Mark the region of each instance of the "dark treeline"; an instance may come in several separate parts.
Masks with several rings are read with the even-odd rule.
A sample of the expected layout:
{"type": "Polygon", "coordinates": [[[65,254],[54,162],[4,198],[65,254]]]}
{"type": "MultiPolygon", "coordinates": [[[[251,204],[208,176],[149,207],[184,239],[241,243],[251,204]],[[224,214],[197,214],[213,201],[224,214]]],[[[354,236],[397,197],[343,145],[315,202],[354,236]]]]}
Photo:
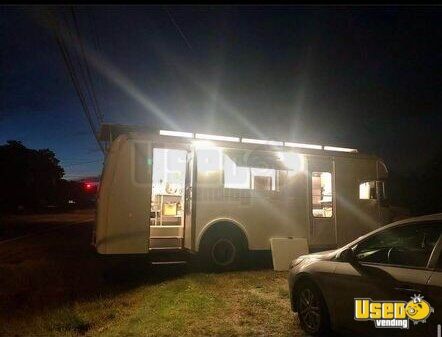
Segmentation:
{"type": "Polygon", "coordinates": [[[442,171],[442,145],[441,145],[436,156],[427,164],[425,168],[418,171],[412,174],[404,175],[398,174],[394,171],[390,172],[388,184],[389,188],[389,195],[392,205],[404,207],[408,209],[412,215],[419,215],[442,212],[442,181],[441,177],[442,171]]]}
{"type": "Polygon", "coordinates": [[[81,182],[69,181],[63,179],[64,171],[55,155],[55,153],[48,149],[42,149],[38,150],[26,148],[20,141],[9,141],[5,144],[0,146],[0,209],[4,211],[35,211],[49,208],[65,208],[72,205],[83,206],[90,202],[91,196],[85,191],[81,182]]]}

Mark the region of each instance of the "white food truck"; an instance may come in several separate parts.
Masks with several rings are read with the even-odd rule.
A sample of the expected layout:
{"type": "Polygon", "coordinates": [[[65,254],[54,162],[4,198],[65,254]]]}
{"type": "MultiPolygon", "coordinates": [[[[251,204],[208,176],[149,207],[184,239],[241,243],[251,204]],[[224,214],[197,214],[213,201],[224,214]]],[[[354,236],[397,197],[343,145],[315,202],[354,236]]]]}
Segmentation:
{"type": "Polygon", "coordinates": [[[164,130],[156,130],[118,125],[103,125],[101,139],[109,141],[108,151],[100,183],[94,243],[98,254],[147,254],[153,251],[185,250],[199,254],[203,262],[224,269],[237,265],[248,250],[270,250],[270,238],[305,238],[310,251],[337,247],[390,221],[384,186],[388,174],[385,164],[375,156],[362,154],[354,149],[319,145],[164,130]]]}

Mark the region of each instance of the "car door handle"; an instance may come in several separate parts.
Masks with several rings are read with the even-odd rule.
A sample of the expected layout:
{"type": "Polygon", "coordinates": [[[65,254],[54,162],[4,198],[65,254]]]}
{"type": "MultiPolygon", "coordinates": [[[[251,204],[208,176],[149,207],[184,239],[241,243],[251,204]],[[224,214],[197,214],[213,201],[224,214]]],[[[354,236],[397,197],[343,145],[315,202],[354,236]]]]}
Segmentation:
{"type": "Polygon", "coordinates": [[[420,291],[422,290],[411,288],[413,287],[395,287],[394,289],[397,291],[404,293],[419,294],[423,293],[420,291]]]}

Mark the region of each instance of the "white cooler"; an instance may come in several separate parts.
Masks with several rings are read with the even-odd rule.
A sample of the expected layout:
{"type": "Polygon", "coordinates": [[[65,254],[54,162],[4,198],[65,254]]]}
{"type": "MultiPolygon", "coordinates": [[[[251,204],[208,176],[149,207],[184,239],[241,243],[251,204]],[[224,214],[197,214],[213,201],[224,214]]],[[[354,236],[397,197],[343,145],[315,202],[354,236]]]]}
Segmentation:
{"type": "Polygon", "coordinates": [[[309,253],[307,239],[303,238],[271,238],[270,240],[272,255],[273,266],[274,270],[279,271],[285,271],[289,269],[290,262],[298,257],[309,253]]]}

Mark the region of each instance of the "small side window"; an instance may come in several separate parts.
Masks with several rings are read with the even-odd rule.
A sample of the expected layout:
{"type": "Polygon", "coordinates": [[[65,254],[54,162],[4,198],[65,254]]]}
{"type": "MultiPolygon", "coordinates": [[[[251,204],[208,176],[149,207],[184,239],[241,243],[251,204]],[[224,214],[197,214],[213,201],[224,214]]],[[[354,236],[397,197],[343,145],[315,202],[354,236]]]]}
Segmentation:
{"type": "Polygon", "coordinates": [[[362,182],[359,186],[359,199],[366,200],[372,199],[376,199],[377,198],[376,189],[376,181],[369,181],[365,182],[362,182]]]}

